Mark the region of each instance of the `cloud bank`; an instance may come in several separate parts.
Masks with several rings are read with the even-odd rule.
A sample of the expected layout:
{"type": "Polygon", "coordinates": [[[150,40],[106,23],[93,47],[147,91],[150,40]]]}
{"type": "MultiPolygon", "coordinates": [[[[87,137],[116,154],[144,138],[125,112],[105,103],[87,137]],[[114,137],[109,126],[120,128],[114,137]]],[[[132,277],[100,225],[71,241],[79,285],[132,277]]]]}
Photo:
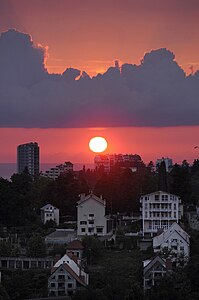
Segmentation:
{"type": "Polygon", "coordinates": [[[47,54],[46,49],[39,46],[35,46],[29,35],[14,30],[10,30],[1,34],[0,39],[0,127],[22,127],[31,128],[35,127],[48,128],[79,127],[144,126],[170,126],[199,125],[199,70],[193,75],[187,76],[175,60],[175,55],[165,48],[154,50],[145,54],[139,65],[124,64],[120,67],[111,67],[103,74],[99,74],[95,77],[91,78],[83,71],[71,68],[67,68],[63,74],[49,74],[45,68],[45,61],[47,54]]]}

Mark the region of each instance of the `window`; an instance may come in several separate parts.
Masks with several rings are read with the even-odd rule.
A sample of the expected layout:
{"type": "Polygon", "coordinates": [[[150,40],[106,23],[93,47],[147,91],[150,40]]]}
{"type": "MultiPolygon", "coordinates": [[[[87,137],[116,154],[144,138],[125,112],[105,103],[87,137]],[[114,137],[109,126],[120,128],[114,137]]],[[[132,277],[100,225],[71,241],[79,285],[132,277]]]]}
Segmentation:
{"type": "Polygon", "coordinates": [[[88,222],[90,223],[88,224],[94,224],[94,221],[92,220],[88,222]]]}
{"type": "Polygon", "coordinates": [[[68,288],[72,288],[72,283],[68,283],[68,288]]]}
{"type": "Polygon", "coordinates": [[[180,251],[184,251],[184,247],[182,245],[180,248],[180,251]]]}
{"type": "Polygon", "coordinates": [[[89,217],[94,217],[94,214],[89,214],[89,217]]]}
{"type": "Polygon", "coordinates": [[[174,203],[174,210],[176,210],[176,203],[174,203]]]}
{"type": "Polygon", "coordinates": [[[87,223],[87,221],[80,221],[80,225],[86,225],[87,223]]]}
{"type": "Polygon", "coordinates": [[[145,212],[145,218],[147,218],[147,212],[145,212]]]}
{"type": "Polygon", "coordinates": [[[55,283],[51,283],[51,287],[55,287],[55,283]]]}
{"type": "Polygon", "coordinates": [[[155,201],[159,201],[159,195],[156,194],[155,197],[155,201]]]}
{"type": "Polygon", "coordinates": [[[177,246],[172,246],[170,247],[174,250],[177,250],[177,246]]]}
{"type": "Polygon", "coordinates": [[[85,228],[81,228],[81,232],[85,232],[86,231],[85,228]]]}
{"type": "Polygon", "coordinates": [[[103,228],[97,228],[97,233],[102,233],[103,232],[103,228]]]}
{"type": "Polygon", "coordinates": [[[148,206],[146,202],[145,204],[145,208],[146,210],[148,206]]]}

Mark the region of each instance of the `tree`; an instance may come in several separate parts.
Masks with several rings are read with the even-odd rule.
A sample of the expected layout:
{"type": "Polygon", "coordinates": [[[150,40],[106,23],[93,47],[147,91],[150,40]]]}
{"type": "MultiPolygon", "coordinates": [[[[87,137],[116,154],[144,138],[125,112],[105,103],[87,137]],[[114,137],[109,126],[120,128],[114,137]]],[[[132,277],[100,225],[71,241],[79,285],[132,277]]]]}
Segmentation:
{"type": "Polygon", "coordinates": [[[162,161],[159,166],[158,171],[158,190],[161,191],[168,192],[168,181],[167,177],[166,166],[165,161],[162,161]]]}
{"type": "Polygon", "coordinates": [[[10,300],[10,298],[6,291],[4,287],[0,284],[0,300],[10,300]]]}
{"type": "Polygon", "coordinates": [[[97,236],[85,236],[82,241],[82,243],[84,247],[84,254],[86,258],[87,256],[88,263],[90,263],[90,265],[93,261],[94,260],[100,256],[103,246],[103,245],[99,239],[98,240],[97,236]]]}
{"type": "Polygon", "coordinates": [[[32,257],[44,257],[46,254],[46,247],[44,242],[41,236],[39,235],[35,235],[31,237],[28,242],[28,255],[32,257]]]}

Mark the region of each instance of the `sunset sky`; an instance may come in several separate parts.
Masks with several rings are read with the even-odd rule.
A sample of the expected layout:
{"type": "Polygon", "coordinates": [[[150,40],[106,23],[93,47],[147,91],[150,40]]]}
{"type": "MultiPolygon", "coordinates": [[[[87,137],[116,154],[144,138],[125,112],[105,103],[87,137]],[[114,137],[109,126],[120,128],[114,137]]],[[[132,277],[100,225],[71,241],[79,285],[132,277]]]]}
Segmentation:
{"type": "Polygon", "coordinates": [[[93,162],[93,155],[88,148],[89,139],[97,134],[107,138],[109,145],[106,153],[139,153],[146,162],[162,156],[168,156],[179,162],[186,159],[192,162],[194,158],[198,158],[199,150],[193,148],[199,143],[199,70],[199,4],[199,0],[44,0],[0,0],[0,42],[0,163],[16,162],[16,148],[18,144],[37,140],[41,148],[41,161],[58,163],[70,160],[74,162],[93,162]],[[119,61],[119,68],[113,64],[115,60],[119,61]],[[105,74],[99,77],[98,73],[105,74]]]}

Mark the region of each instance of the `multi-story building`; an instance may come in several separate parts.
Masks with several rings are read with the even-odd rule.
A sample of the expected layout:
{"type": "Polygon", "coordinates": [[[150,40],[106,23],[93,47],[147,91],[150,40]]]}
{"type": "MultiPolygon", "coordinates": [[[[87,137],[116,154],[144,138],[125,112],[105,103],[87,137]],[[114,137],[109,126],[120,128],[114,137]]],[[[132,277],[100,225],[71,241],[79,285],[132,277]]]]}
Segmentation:
{"type": "Polygon", "coordinates": [[[35,176],[39,175],[39,148],[38,143],[34,142],[29,142],[31,143],[22,144],[17,147],[17,163],[18,173],[22,173],[26,167],[28,170],[30,175],[35,176]]]}
{"type": "Polygon", "coordinates": [[[44,173],[43,175],[46,177],[48,177],[54,179],[58,178],[61,174],[66,173],[73,172],[73,164],[70,162],[66,162],[63,164],[58,165],[54,168],[52,168],[44,173]]]}
{"type": "Polygon", "coordinates": [[[139,166],[143,164],[142,160],[140,156],[136,154],[115,154],[109,155],[111,154],[101,155],[100,154],[96,156],[95,155],[94,162],[96,168],[100,168],[102,165],[106,173],[110,172],[111,168],[114,166],[124,167],[131,168],[133,172],[135,172],[139,166]]]}
{"type": "Polygon", "coordinates": [[[167,173],[168,171],[169,173],[172,169],[173,163],[171,158],[165,157],[167,158],[162,157],[161,159],[157,159],[156,162],[156,170],[157,172],[162,161],[163,162],[164,160],[165,164],[167,173]]]}
{"type": "Polygon", "coordinates": [[[59,224],[59,209],[54,206],[50,204],[48,204],[44,206],[40,209],[41,211],[41,219],[44,224],[48,221],[54,221],[58,226],[59,224]]]}
{"type": "Polygon", "coordinates": [[[68,253],[64,255],[61,259],[57,261],[53,268],[50,276],[48,280],[48,290],[49,296],[56,296],[54,297],[63,296],[69,296],[73,294],[79,289],[86,288],[88,285],[89,278],[87,273],[85,272],[81,263],[81,260],[79,259],[75,256],[68,253]]]}
{"type": "Polygon", "coordinates": [[[143,236],[145,233],[149,233],[152,235],[156,233],[161,230],[166,231],[174,222],[178,222],[182,215],[182,207],[180,197],[166,192],[158,191],[153,193],[144,195],[140,198],[142,217],[142,226],[143,236]]]}
{"type": "Polygon", "coordinates": [[[97,234],[95,235],[102,236],[109,235],[112,233],[113,225],[113,219],[105,215],[106,203],[106,202],[102,197],[102,195],[100,198],[96,196],[91,192],[89,195],[82,194],[80,195],[80,199],[77,203],[77,221],[78,233],[77,231],[78,236],[92,235],[97,234]]]}
{"type": "Polygon", "coordinates": [[[175,222],[165,232],[163,232],[159,235],[155,236],[153,239],[153,248],[155,253],[167,253],[169,257],[171,257],[172,261],[176,261],[180,258],[184,260],[185,262],[189,260],[190,250],[190,238],[188,234],[175,222]]]}

